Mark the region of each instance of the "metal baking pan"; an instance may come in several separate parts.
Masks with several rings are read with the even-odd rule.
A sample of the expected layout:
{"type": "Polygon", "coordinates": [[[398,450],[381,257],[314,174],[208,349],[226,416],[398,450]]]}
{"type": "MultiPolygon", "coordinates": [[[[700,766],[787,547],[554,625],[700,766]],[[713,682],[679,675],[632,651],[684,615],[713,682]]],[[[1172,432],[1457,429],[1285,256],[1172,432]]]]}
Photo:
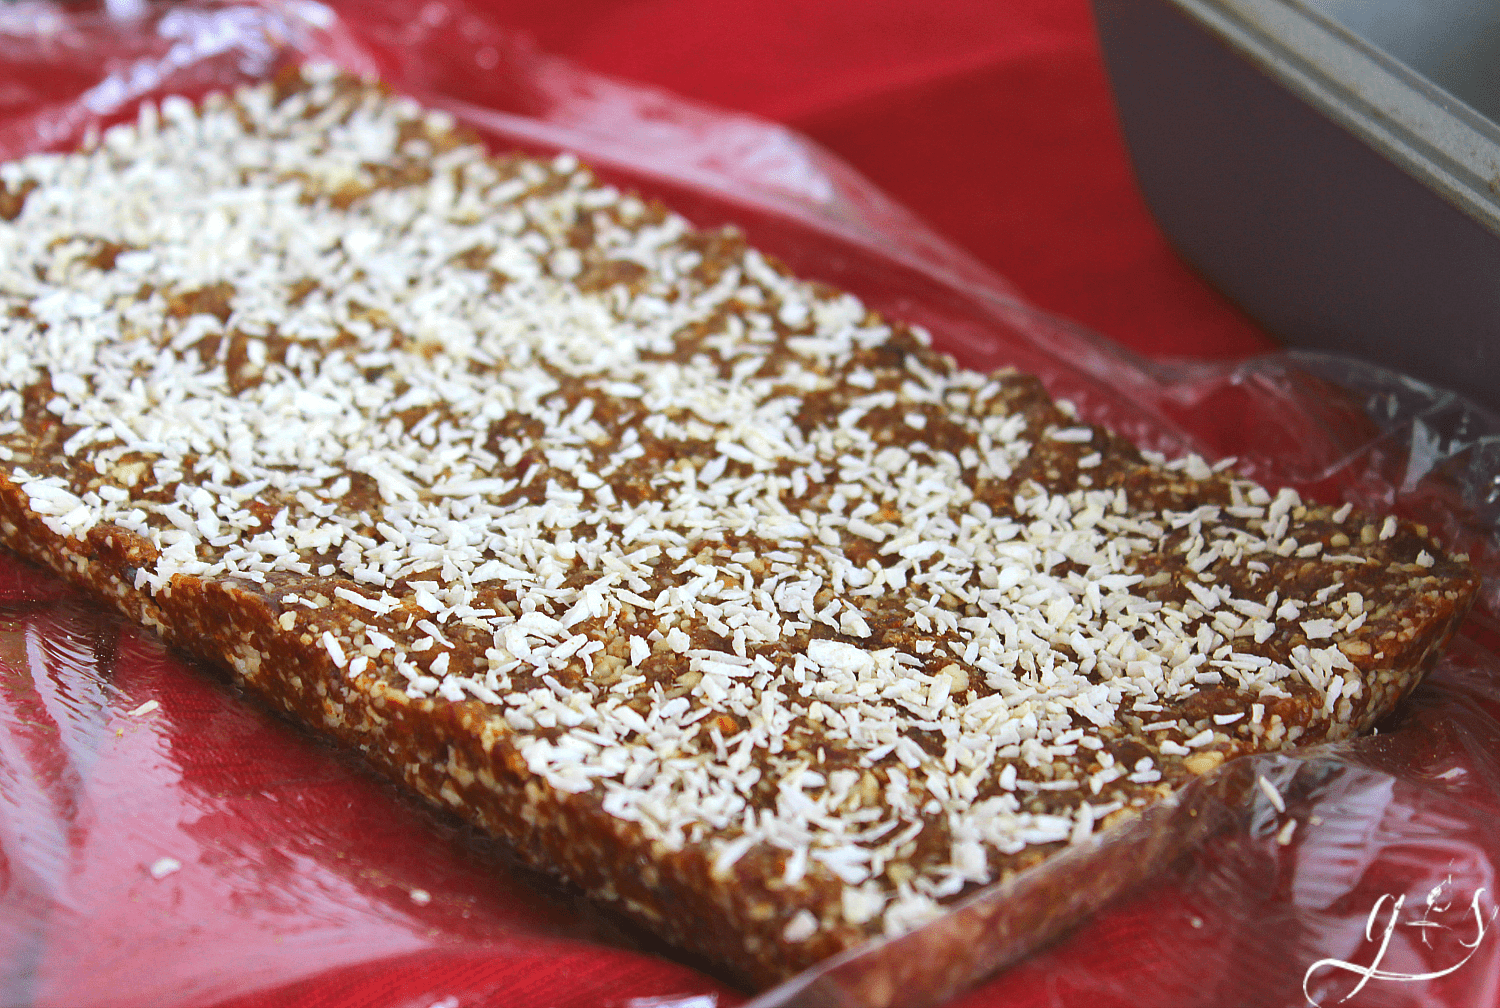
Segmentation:
{"type": "Polygon", "coordinates": [[[1500,5],[1490,0],[1094,0],[1096,19],[1131,158],[1147,202],[1181,256],[1273,334],[1290,344],[1352,353],[1500,408],[1500,5]]]}

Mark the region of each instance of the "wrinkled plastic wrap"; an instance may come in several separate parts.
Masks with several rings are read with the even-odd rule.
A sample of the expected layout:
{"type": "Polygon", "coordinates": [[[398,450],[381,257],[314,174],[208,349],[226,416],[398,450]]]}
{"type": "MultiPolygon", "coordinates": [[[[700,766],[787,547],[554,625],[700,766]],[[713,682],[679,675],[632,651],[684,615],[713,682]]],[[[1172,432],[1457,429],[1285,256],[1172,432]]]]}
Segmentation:
{"type": "MultiPolygon", "coordinates": [[[[1362,363],[1298,352],[1217,364],[1153,364],[1025,306],[1010,287],[931,233],[834,158],[779,127],[591,74],[530,49],[491,20],[457,3],[347,5],[343,16],[310,1],[258,3],[0,7],[0,159],[71,147],[150,98],[230,87],[309,56],[331,59],[458,116],[498,148],[577,152],[609,179],[661,198],[705,227],[732,223],[799,273],[854,291],[883,312],[928,327],[940,346],[975,368],[1012,365],[1037,374],[1085,415],[1156,451],[1238,457],[1237,469],[1261,481],[1425,522],[1488,575],[1476,613],[1424,685],[1374,737],[1282,755],[1241,759],[1140,823],[1070,851],[1007,887],[992,887],[916,933],[841,957],[754,999],[753,1005],[990,1005],[1401,1005],[1464,1008],[1500,999],[1495,873],[1500,861],[1500,636],[1500,421],[1449,396],[1362,363]]],[[[428,810],[34,569],[0,556],[0,1004],[50,1006],[583,1006],[715,1008],[750,998],[576,894],[520,867],[503,848],[428,810]]]]}

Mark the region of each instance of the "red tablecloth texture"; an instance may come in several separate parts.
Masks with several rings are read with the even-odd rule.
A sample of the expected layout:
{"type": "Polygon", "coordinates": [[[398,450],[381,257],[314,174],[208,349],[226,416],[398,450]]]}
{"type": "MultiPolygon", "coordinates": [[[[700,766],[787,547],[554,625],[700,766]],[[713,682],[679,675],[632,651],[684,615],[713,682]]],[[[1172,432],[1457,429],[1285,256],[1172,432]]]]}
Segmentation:
{"type": "MultiPolygon", "coordinates": [[[[567,891],[517,866],[502,849],[427,811],[294,727],[249,706],[227,687],[77,600],[51,579],[0,555],[0,954],[0,1006],[230,1008],[731,1008],[748,996],[567,891]]],[[[1149,355],[1227,359],[1273,349],[1273,343],[1175,258],[1134,190],[1085,0],[759,0],[711,5],[680,0],[500,1],[480,5],[546,50],[592,69],[788,124],[835,152],[1042,307],[1149,355]]],[[[962,1008],[1301,1005],[1305,963],[1292,950],[1337,946],[1345,957],[1372,957],[1356,933],[1396,878],[1403,892],[1472,889],[1492,874],[1497,843],[1475,825],[1500,815],[1496,670],[1491,656],[1467,641],[1406,716],[1408,729],[1365,754],[1390,772],[1337,777],[1336,798],[1403,840],[1321,834],[1306,864],[1278,855],[1274,831],[1235,838],[1120,902],[1055,945],[958,1000],[962,1008]],[[1296,908],[1316,904],[1327,864],[1343,865],[1339,903],[1316,920],[1341,922],[1340,938],[1319,933],[1296,908]],[[1421,755],[1454,753],[1451,765],[1421,755]]],[[[1430,930],[1403,924],[1386,965],[1405,973],[1439,972],[1471,951],[1479,961],[1424,983],[1371,982],[1346,1004],[1460,1008],[1494,1001],[1499,974],[1494,936],[1476,933],[1464,906],[1429,905],[1430,930]]],[[[1359,981],[1356,975],[1319,989],[1331,1004],[1359,981]]],[[[357,0],[329,3],[357,15],[357,0]]]]}

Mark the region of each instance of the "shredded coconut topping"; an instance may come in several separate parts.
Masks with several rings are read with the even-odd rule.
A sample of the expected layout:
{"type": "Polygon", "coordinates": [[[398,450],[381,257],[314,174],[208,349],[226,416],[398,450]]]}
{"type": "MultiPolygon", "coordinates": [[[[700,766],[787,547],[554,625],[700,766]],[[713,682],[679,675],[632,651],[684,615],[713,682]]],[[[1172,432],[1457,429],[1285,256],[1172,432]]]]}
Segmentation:
{"type": "MultiPolygon", "coordinates": [[[[791,887],[836,878],[844,921],[900,932],[931,915],[940,901],[1010,871],[1025,848],[1084,842],[1108,818],[1156,799],[1205,752],[1280,745],[1348,721],[1363,688],[1346,651],[1370,610],[1357,592],[1359,521],[1214,471],[1203,460],[1146,458],[1050,402],[1031,378],[966,372],[848,297],[795,280],[730,234],[699,235],[680,218],[596,182],[570,158],[494,160],[413,104],[319,70],[285,95],[263,85],[193,106],[170,98],[77,155],[36,155],[0,168],[7,190],[30,189],[17,219],[0,223],[0,444],[33,509],[60,536],[107,534],[133,544],[135,585],[163,594],[181,577],[224,580],[265,593],[286,632],[313,641],[341,677],[397,682],[410,702],[483,705],[514,741],[529,770],[559,792],[588,795],[671,850],[707,843],[718,875],[758,851],[791,887]],[[1291,697],[1310,695],[1322,721],[1291,722],[1291,697]],[[1327,544],[1354,564],[1303,563],[1327,544]],[[68,465],[49,464],[42,429],[68,465]]],[[[821,922],[789,909],[784,939],[808,940],[821,922]]],[[[1366,537],[1394,550],[1395,524],[1366,537]]]]}

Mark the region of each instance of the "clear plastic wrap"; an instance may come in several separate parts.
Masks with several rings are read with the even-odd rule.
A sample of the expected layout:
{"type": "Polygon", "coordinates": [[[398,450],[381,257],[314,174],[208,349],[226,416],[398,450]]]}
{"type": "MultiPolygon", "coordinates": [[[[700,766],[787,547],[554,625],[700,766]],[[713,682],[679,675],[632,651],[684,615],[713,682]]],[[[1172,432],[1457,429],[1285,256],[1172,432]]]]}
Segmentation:
{"type": "MultiPolygon", "coordinates": [[[[351,5],[343,16],[315,2],[260,2],[90,7],[20,3],[0,8],[0,159],[72,146],[150,97],[230,87],[311,55],[333,60],[455,114],[498,148],[576,151],[609,179],[661,198],[703,226],[732,223],[800,274],[851,290],[885,313],[927,326],[940,346],[975,368],[1011,364],[1041,376],[1053,393],[1147,448],[1238,457],[1237,468],[1259,480],[1425,522],[1487,575],[1476,613],[1426,683],[1374,737],[1282,755],[1241,759],[1149,820],[1047,863],[1054,877],[1095,880],[1041,914],[1049,926],[1013,932],[1014,910],[1034,897],[1034,875],[978,893],[957,910],[910,935],[843,956],[752,1000],[752,1005],[967,1005],[1483,1005],[1500,997],[1500,938],[1493,932],[1500,804],[1500,541],[1500,420],[1422,384],[1346,359],[1295,352],[1215,364],[1149,362],[1026,306],[1011,287],[930,232],[836,159],[785,129],[594,75],[536,51],[462,3],[351,5]]],[[[52,578],[5,556],[0,568],[0,1005],[40,1005],[584,1006],[711,1008],[747,999],[711,974],[512,861],[505,851],[425,809],[81,599],[52,578]]]]}

